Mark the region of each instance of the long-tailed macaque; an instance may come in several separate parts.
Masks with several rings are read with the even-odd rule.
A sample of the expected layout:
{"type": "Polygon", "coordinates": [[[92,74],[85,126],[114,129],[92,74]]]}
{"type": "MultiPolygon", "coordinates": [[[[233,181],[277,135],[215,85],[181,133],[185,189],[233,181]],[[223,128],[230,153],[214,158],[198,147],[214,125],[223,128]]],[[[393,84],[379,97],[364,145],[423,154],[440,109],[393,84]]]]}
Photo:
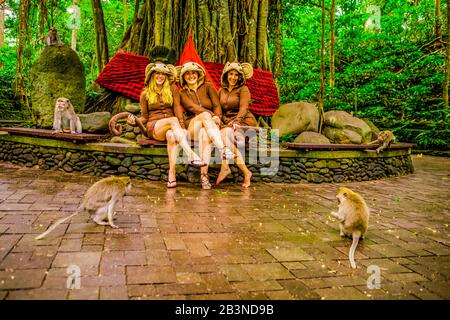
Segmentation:
{"type": "Polygon", "coordinates": [[[59,46],[63,45],[62,41],[60,41],[57,31],[53,26],[48,32],[46,36],[45,41],[47,46],[51,46],[55,45],[59,46]]]}
{"type": "Polygon", "coordinates": [[[47,235],[59,225],[67,220],[84,211],[85,210],[95,210],[96,212],[92,220],[99,225],[109,225],[114,228],[118,228],[118,226],[114,224],[113,220],[114,216],[114,208],[118,200],[122,198],[131,188],[131,180],[129,176],[121,177],[111,176],[98,181],[91,186],[85,193],[81,204],[77,210],[72,214],[57,221],[52,225],[46,231],[35,238],[38,240],[43,238],[47,235]]]}
{"type": "Polygon", "coordinates": [[[70,127],[70,133],[74,134],[75,133],[82,133],[82,129],[81,122],[79,118],[75,113],[74,108],[69,99],[61,97],[57,99],[55,106],[53,128],[55,133],[59,133],[63,132],[62,126],[63,126],[65,122],[69,121],[70,127]]]}
{"type": "Polygon", "coordinates": [[[354,259],[354,254],[360,238],[362,239],[368,228],[369,217],[370,211],[362,196],[345,187],[340,187],[336,197],[338,200],[338,212],[331,212],[331,215],[337,218],[340,222],[340,235],[351,237],[353,241],[349,251],[349,258],[352,268],[357,268],[354,259]]]}
{"type": "Polygon", "coordinates": [[[389,149],[392,142],[394,141],[395,137],[393,133],[393,132],[386,130],[387,131],[382,131],[378,133],[377,139],[367,144],[379,144],[379,146],[376,150],[377,153],[379,153],[387,148],[389,149]]]}

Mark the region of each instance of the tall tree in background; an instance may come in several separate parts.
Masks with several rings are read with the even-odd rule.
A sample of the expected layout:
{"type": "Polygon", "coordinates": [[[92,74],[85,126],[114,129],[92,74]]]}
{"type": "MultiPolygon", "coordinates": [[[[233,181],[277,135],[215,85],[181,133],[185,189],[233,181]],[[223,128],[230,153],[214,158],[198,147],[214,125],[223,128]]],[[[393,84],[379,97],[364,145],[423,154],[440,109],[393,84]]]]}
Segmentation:
{"type": "Polygon", "coordinates": [[[283,56],[282,38],[282,32],[281,28],[282,20],[282,5],[281,0],[275,0],[275,5],[276,10],[272,10],[275,16],[273,20],[274,20],[274,28],[273,32],[275,33],[274,42],[275,49],[273,57],[272,66],[273,74],[274,78],[278,78],[280,76],[281,72],[283,56]]]}
{"type": "Polygon", "coordinates": [[[0,48],[4,47],[5,33],[5,18],[6,4],[6,0],[0,0],[0,48]]]}
{"type": "Polygon", "coordinates": [[[324,80],[325,66],[325,9],[326,11],[325,4],[325,0],[322,0],[321,3],[322,14],[321,19],[321,59],[320,78],[319,101],[318,106],[320,114],[319,129],[319,133],[323,132],[322,131],[324,120],[324,86],[325,78],[324,80]]]}
{"type": "Polygon", "coordinates": [[[330,78],[329,80],[330,88],[333,89],[335,84],[335,54],[334,50],[335,46],[335,18],[336,4],[336,0],[332,0],[332,2],[331,7],[329,11],[330,17],[330,58],[329,56],[330,64],[330,78]]]}
{"type": "Polygon", "coordinates": [[[249,0],[245,1],[233,0],[147,0],[140,9],[139,13],[125,35],[120,48],[126,52],[147,55],[154,46],[163,45],[173,49],[180,54],[187,40],[189,30],[192,30],[197,49],[203,61],[223,62],[236,60],[248,62],[261,69],[271,70],[269,55],[267,29],[269,9],[271,5],[277,10],[276,1],[264,0],[249,0]]]}
{"type": "Polygon", "coordinates": [[[437,38],[441,38],[441,4],[440,0],[435,0],[435,37],[437,38]]]}
{"type": "Polygon", "coordinates": [[[39,1],[37,5],[38,5],[39,24],[39,28],[40,42],[43,43],[45,42],[46,30],[46,26],[48,31],[50,28],[50,24],[47,7],[47,0],[41,0],[43,1],[39,1]]]}
{"type": "Polygon", "coordinates": [[[24,62],[24,52],[25,46],[29,41],[29,36],[28,23],[30,12],[31,5],[29,0],[20,0],[19,7],[19,31],[18,35],[17,56],[16,88],[16,96],[22,105],[30,112],[30,108],[28,96],[28,91],[25,84],[25,80],[23,74],[24,70],[23,60],[24,62]]]}
{"type": "Polygon", "coordinates": [[[448,109],[449,103],[449,89],[450,67],[450,0],[447,0],[447,32],[445,41],[446,45],[446,54],[445,73],[443,89],[443,95],[444,105],[446,109],[448,109]]]}
{"type": "Polygon", "coordinates": [[[97,63],[99,72],[101,72],[104,67],[109,61],[109,55],[108,48],[106,31],[104,19],[103,11],[101,3],[101,0],[92,0],[92,7],[94,20],[96,40],[97,58],[97,63]]]}

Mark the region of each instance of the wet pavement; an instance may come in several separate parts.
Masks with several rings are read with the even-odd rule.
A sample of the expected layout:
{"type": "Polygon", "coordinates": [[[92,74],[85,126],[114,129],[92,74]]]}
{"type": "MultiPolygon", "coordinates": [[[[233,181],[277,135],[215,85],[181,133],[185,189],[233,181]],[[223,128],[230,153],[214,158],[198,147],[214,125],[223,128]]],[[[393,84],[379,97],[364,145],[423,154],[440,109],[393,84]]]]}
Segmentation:
{"type": "Polygon", "coordinates": [[[450,179],[450,158],[412,156],[417,171],[411,175],[375,181],[340,184],[254,184],[246,191],[237,184],[229,184],[210,190],[201,190],[199,185],[180,183],[177,189],[167,189],[164,182],[134,181],[134,189],[116,206],[118,229],[95,225],[84,212],[58,228],[44,240],[36,241],[34,237],[45,230],[53,221],[74,212],[87,188],[100,178],[28,168],[0,162],[0,299],[305,299],[450,299],[450,179]],[[351,240],[339,238],[338,222],[328,214],[337,208],[335,193],[342,184],[362,194],[372,211],[368,234],[359,245],[355,256],[357,269],[351,269],[347,256],[351,240]]]}

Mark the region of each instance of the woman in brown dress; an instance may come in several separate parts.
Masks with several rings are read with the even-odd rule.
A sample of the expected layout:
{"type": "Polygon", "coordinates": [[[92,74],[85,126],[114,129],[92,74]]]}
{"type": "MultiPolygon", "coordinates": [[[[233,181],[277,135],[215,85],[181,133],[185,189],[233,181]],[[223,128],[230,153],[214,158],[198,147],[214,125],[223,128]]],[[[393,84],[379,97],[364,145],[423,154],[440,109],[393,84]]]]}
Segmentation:
{"type": "MultiPolygon", "coordinates": [[[[251,101],[251,97],[249,89],[245,84],[247,80],[253,75],[253,68],[249,63],[227,62],[222,73],[221,80],[222,87],[219,91],[219,99],[222,109],[222,120],[225,126],[221,129],[222,138],[226,146],[233,148],[236,164],[244,175],[244,181],[242,185],[245,189],[250,186],[252,173],[245,165],[245,161],[235,144],[235,141],[245,139],[239,132],[234,130],[239,126],[246,126],[257,127],[257,122],[254,116],[249,109],[249,105],[251,101]]],[[[227,175],[231,173],[230,167],[226,161],[222,161],[221,169],[216,182],[217,186],[225,179],[227,175]]]]}
{"type": "MultiPolygon", "coordinates": [[[[174,115],[174,109],[179,109],[180,99],[177,87],[172,83],[176,77],[176,70],[173,65],[160,63],[151,63],[146,68],[145,87],[140,97],[141,116],[139,120],[147,127],[147,135],[149,138],[161,141],[167,141],[167,148],[169,160],[169,170],[167,187],[172,188],[176,187],[176,165],[180,147],[185,151],[189,161],[189,165],[196,167],[201,167],[206,165],[194,151],[192,150],[188,141],[187,133],[174,115]]],[[[128,116],[128,123],[132,125],[136,124],[134,115],[128,116]]]]}
{"type": "Polygon", "coordinates": [[[222,112],[217,93],[213,85],[209,83],[205,83],[205,72],[202,66],[194,62],[188,62],[177,68],[179,75],[179,82],[181,87],[180,94],[181,105],[184,107],[184,114],[182,109],[174,111],[181,123],[184,122],[184,125],[187,129],[191,139],[199,142],[200,153],[203,161],[208,165],[201,168],[201,184],[203,189],[210,189],[211,185],[208,175],[208,166],[211,156],[211,144],[214,143],[221,153],[222,159],[232,159],[234,155],[231,150],[224,145],[221,135],[219,127],[221,123],[222,112]]]}

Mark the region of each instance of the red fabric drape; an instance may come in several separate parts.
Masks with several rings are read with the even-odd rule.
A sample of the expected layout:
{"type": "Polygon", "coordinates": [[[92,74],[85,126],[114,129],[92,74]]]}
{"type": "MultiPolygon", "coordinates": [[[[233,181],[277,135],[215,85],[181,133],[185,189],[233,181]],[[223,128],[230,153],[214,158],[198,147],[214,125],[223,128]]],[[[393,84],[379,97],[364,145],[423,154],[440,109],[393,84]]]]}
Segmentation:
{"type": "MultiPolygon", "coordinates": [[[[103,69],[96,82],[103,87],[139,101],[140,95],[144,86],[145,68],[150,61],[149,57],[121,52],[118,52],[103,69]]],[[[262,70],[254,69],[254,75],[247,82],[252,98],[252,103],[249,107],[251,112],[256,115],[260,115],[271,116],[279,108],[279,100],[277,88],[273,80],[271,72],[262,70]]],[[[224,66],[223,64],[208,62],[202,63],[194,47],[192,49],[184,50],[179,62],[194,61],[204,65],[207,75],[216,88],[220,88],[220,79],[224,66]],[[199,59],[197,60],[182,60],[184,59],[199,59]]],[[[191,37],[186,47],[193,45],[191,37]]]]}

